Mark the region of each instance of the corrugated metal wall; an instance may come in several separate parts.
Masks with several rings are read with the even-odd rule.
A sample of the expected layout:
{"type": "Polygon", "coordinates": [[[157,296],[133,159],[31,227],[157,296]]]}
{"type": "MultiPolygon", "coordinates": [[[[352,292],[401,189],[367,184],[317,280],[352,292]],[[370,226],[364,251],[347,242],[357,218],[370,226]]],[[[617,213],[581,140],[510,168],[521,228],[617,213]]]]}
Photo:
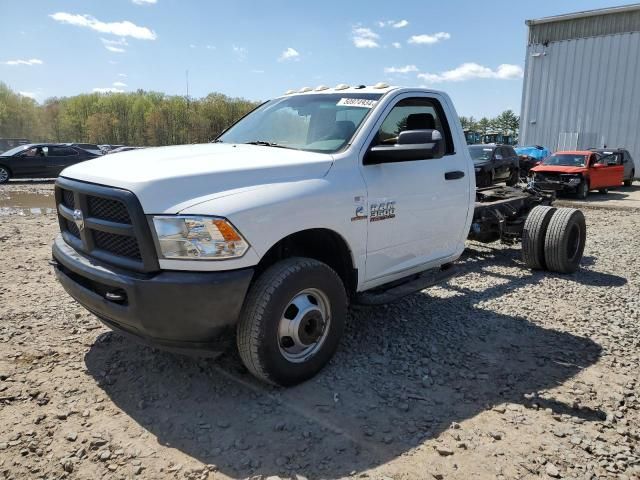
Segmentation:
{"type": "Polygon", "coordinates": [[[640,31],[640,10],[634,10],[571,19],[540,23],[529,22],[529,45],[546,43],[565,40],[633,32],[640,31]]]}
{"type": "Polygon", "coordinates": [[[618,147],[628,148],[638,166],[640,159],[640,32],[636,32],[553,42],[547,45],[535,44],[527,46],[521,115],[520,145],[540,144],[554,151],[560,148],[618,147]]]}

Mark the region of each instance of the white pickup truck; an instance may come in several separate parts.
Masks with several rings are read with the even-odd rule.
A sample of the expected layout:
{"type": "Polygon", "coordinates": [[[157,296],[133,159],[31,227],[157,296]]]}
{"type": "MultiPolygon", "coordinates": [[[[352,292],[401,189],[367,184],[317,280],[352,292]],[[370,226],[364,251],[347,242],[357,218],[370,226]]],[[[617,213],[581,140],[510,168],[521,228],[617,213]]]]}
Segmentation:
{"type": "Polygon", "coordinates": [[[54,241],[52,265],[65,290],[111,328],[161,348],[210,355],[222,351],[235,337],[241,357],[249,371],[264,381],[285,386],[304,381],[318,372],[334,354],[344,329],[349,303],[378,304],[391,301],[450,278],[467,240],[515,242],[522,239],[524,261],[529,267],[568,273],[578,269],[586,238],[585,220],[580,210],[551,208],[553,196],[530,185],[476,189],[473,165],[453,103],[445,93],[419,88],[398,88],[382,85],[305,89],[263,103],[209,144],[165,147],[119,153],[66,168],[55,185],[61,235],[54,241]]]}

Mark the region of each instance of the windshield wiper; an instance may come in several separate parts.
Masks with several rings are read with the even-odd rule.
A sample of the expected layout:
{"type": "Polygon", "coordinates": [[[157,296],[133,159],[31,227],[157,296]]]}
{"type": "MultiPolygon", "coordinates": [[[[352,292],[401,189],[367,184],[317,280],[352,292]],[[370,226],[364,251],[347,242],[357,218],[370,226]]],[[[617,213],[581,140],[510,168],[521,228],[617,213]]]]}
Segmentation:
{"type": "Polygon", "coordinates": [[[245,142],[245,144],[247,144],[265,146],[280,148],[293,149],[293,147],[290,147],[283,145],[277,143],[260,140],[257,140],[253,141],[245,142]]]}

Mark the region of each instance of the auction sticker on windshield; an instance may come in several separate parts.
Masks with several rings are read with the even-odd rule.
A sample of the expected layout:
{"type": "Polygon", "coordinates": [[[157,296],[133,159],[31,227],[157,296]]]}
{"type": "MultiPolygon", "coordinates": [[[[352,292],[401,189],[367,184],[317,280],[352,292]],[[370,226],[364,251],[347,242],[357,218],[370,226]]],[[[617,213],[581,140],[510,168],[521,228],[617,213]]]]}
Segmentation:
{"type": "Polygon", "coordinates": [[[375,100],[360,98],[341,98],[336,105],[341,106],[348,106],[366,108],[373,108],[378,102],[375,100]]]}

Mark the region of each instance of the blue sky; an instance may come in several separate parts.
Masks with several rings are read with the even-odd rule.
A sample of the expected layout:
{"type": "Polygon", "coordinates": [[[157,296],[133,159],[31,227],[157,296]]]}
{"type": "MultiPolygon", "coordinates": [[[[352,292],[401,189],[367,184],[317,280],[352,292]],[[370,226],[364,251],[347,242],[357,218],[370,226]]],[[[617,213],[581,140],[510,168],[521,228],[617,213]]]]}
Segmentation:
{"type": "Polygon", "coordinates": [[[525,19],[617,5],[616,1],[594,0],[538,0],[534,2],[445,0],[438,2],[421,0],[352,2],[328,0],[321,2],[286,1],[202,0],[0,0],[0,79],[14,89],[41,101],[48,97],[109,90],[134,91],[139,88],[175,94],[185,94],[185,71],[189,71],[190,95],[198,97],[214,91],[256,100],[274,97],[293,87],[345,84],[372,84],[380,81],[409,86],[427,85],[450,93],[461,115],[491,116],[509,108],[519,112],[526,37],[525,19]]]}

